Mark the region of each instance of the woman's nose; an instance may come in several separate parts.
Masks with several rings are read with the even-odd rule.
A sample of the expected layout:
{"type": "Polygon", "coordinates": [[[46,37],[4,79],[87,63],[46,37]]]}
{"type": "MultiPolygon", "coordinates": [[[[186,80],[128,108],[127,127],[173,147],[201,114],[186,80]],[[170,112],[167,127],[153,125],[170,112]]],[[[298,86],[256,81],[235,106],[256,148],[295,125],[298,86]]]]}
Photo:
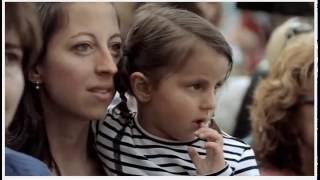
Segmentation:
{"type": "Polygon", "coordinates": [[[118,69],[113,57],[112,56],[109,50],[110,49],[105,49],[107,50],[101,50],[101,52],[99,56],[97,58],[96,68],[96,72],[100,74],[114,74],[116,73],[118,69]]]}

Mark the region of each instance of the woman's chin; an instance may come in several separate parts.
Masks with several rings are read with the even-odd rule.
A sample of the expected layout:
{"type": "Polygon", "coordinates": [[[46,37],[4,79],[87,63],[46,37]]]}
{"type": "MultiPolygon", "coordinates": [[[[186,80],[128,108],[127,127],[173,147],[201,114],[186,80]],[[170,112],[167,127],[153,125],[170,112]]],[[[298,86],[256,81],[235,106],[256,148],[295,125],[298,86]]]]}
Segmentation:
{"type": "Polygon", "coordinates": [[[86,119],[93,120],[102,120],[106,114],[107,110],[107,106],[103,107],[105,108],[101,108],[91,109],[90,113],[88,110],[88,113],[86,117],[88,118],[86,119]]]}

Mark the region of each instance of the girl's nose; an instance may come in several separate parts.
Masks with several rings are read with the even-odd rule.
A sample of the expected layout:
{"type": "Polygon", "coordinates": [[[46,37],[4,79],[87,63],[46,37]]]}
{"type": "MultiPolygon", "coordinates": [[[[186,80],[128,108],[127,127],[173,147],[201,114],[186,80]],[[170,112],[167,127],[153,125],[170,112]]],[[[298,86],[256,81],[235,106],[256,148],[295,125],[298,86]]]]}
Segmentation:
{"type": "Polygon", "coordinates": [[[201,109],[211,112],[214,111],[216,104],[216,96],[214,92],[209,92],[208,94],[207,92],[205,96],[204,94],[203,101],[201,103],[201,109]]]}

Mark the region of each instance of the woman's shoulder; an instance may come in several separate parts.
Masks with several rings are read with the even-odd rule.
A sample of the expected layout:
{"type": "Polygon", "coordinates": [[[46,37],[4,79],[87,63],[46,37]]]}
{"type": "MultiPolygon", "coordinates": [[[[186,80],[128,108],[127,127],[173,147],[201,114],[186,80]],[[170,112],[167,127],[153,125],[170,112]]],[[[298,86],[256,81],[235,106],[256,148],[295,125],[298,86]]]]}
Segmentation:
{"type": "Polygon", "coordinates": [[[271,166],[267,166],[269,167],[261,167],[260,172],[261,170],[261,175],[264,176],[293,176],[297,175],[292,171],[287,169],[281,169],[271,166]]]}
{"type": "Polygon", "coordinates": [[[33,158],[33,157],[13,150],[8,148],[5,148],[5,164],[6,170],[5,168],[6,175],[11,176],[17,176],[21,175],[26,176],[32,175],[41,176],[46,176],[51,175],[51,174],[48,168],[44,163],[37,159],[33,158]]]}

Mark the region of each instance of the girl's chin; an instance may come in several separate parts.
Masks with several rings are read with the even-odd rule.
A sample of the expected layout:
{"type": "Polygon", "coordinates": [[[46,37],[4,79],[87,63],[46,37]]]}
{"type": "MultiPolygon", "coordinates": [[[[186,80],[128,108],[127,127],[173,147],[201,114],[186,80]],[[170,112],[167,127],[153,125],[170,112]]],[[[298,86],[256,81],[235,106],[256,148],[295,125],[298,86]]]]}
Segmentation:
{"type": "Polygon", "coordinates": [[[187,136],[183,138],[176,139],[176,141],[183,142],[189,142],[194,140],[198,138],[198,137],[194,135],[189,135],[191,136],[187,136]]]}

